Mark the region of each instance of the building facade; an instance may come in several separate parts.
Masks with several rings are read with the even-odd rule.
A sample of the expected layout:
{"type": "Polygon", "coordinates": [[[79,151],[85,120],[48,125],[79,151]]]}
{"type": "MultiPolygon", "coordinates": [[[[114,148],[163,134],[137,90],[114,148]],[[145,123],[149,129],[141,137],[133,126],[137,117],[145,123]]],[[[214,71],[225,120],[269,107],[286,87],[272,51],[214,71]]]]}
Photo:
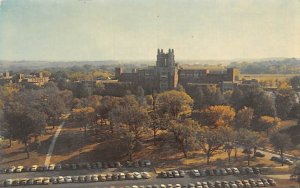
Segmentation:
{"type": "Polygon", "coordinates": [[[195,83],[193,84],[211,85],[211,84],[220,86],[220,87],[224,86],[224,90],[233,89],[237,84],[240,80],[240,73],[238,69],[232,68],[228,68],[225,72],[219,73],[210,73],[210,71],[206,69],[183,69],[175,62],[175,58],[174,49],[169,49],[167,53],[164,52],[163,49],[158,49],[157,52],[156,66],[150,66],[145,69],[134,70],[130,73],[125,73],[121,67],[117,67],[115,70],[115,77],[121,82],[129,82],[135,85],[143,87],[143,89],[149,92],[156,91],[160,92],[173,89],[176,89],[177,85],[180,84],[184,86],[187,84],[195,83]]]}

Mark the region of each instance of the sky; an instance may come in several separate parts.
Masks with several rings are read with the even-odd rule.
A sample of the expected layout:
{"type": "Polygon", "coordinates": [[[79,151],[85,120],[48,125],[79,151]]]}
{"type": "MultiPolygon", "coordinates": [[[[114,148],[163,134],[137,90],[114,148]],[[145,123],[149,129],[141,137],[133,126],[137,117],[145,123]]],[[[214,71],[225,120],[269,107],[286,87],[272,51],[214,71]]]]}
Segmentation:
{"type": "Polygon", "coordinates": [[[240,58],[300,57],[300,0],[112,0],[0,0],[0,60],[37,60],[60,61],[127,60],[155,60],[157,48],[169,49],[174,48],[176,59],[195,60],[226,60],[240,58]]]}

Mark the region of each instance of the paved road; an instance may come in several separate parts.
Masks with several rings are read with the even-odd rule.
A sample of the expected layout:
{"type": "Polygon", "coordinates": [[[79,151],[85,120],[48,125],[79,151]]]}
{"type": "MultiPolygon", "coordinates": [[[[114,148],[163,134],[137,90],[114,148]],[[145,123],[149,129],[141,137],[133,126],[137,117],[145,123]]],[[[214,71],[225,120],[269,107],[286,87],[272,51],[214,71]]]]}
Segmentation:
{"type": "Polygon", "coordinates": [[[55,134],[52,139],[51,145],[49,147],[48,153],[47,153],[44,165],[47,166],[49,166],[52,155],[56,141],[65,123],[66,122],[62,122],[56,131],[55,134]]]}

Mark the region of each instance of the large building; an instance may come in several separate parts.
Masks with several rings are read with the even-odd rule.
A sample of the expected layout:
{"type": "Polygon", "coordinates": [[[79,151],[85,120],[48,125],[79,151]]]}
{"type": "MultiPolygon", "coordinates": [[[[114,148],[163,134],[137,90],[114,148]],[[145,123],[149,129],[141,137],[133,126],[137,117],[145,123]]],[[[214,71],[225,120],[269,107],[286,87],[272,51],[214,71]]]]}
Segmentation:
{"type": "Polygon", "coordinates": [[[158,49],[157,54],[156,66],[149,66],[148,68],[136,70],[136,69],[129,73],[125,73],[121,67],[115,68],[115,75],[117,79],[121,82],[129,82],[135,85],[143,87],[146,91],[150,92],[155,91],[161,92],[167,90],[175,89],[179,83],[184,86],[188,84],[216,85],[220,86],[223,90],[227,90],[232,89],[236,86],[240,79],[240,73],[238,69],[232,68],[228,68],[226,72],[218,73],[210,73],[210,71],[206,69],[185,69],[181,68],[175,61],[174,49],[169,49],[166,54],[162,49],[158,49]]]}

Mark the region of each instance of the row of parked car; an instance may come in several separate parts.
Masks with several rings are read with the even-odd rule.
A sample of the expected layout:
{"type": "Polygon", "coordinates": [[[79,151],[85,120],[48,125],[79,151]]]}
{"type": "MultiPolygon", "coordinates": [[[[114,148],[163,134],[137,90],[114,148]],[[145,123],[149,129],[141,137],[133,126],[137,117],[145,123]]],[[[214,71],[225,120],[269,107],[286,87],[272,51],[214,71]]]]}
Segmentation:
{"type": "MultiPolygon", "coordinates": [[[[282,162],[282,160],[280,156],[272,156],[270,160],[273,161],[280,163],[282,162]]],[[[293,165],[294,163],[292,160],[284,157],[283,159],[283,163],[289,165],[293,165]]]]}
{"type": "Polygon", "coordinates": [[[140,186],[135,185],[131,186],[125,186],[120,188],[247,188],[258,187],[262,187],[277,186],[276,182],[272,179],[269,179],[263,178],[261,179],[255,179],[257,180],[252,179],[246,180],[226,181],[218,181],[212,182],[214,181],[203,182],[189,183],[188,185],[176,184],[175,185],[171,184],[152,185],[140,186]]]}
{"type": "Polygon", "coordinates": [[[122,173],[118,173],[110,174],[111,173],[105,174],[84,175],[78,176],[69,176],[47,177],[30,178],[12,179],[6,179],[3,184],[5,186],[9,186],[28,185],[44,185],[53,184],[74,183],[79,183],[98,182],[113,181],[132,180],[147,179],[151,178],[151,175],[147,172],[136,172],[124,173],[120,172],[122,173]]]}
{"type": "Polygon", "coordinates": [[[198,169],[191,170],[191,174],[195,177],[215,176],[235,175],[258,174],[262,173],[259,167],[243,167],[239,168],[233,167],[231,168],[227,167],[229,168],[211,169],[202,169],[196,170],[198,169]]]}
{"type": "MultiPolygon", "coordinates": [[[[122,166],[120,162],[96,162],[92,163],[88,163],[70,164],[51,164],[48,166],[44,166],[32,165],[31,167],[25,166],[12,166],[8,168],[2,170],[3,172],[8,173],[14,173],[29,172],[44,171],[65,170],[89,169],[100,169],[105,168],[103,169],[112,168],[121,168],[122,166]]],[[[129,161],[124,164],[125,167],[144,167],[151,166],[151,161],[147,160],[143,160],[141,161],[131,162],[129,161]]]]}

